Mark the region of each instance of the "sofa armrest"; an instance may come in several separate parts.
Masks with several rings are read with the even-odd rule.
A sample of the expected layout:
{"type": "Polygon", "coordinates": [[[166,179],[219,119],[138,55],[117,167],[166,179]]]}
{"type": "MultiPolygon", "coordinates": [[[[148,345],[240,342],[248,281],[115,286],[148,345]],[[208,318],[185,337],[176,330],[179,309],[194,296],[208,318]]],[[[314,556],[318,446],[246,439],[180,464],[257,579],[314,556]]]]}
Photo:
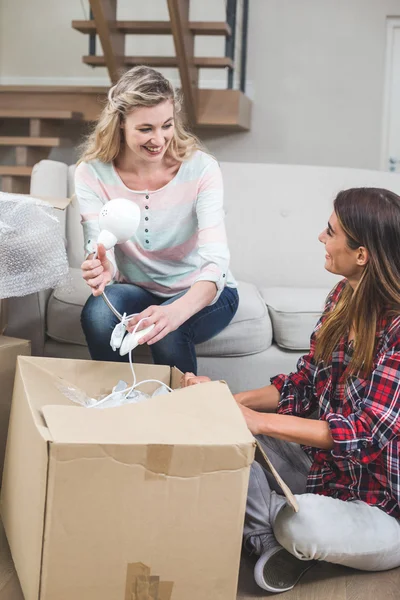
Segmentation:
{"type": "Polygon", "coordinates": [[[68,166],[64,163],[51,160],[42,160],[34,165],[31,176],[30,191],[31,194],[37,196],[46,196],[60,198],[64,198],[68,197],[68,166]]]}

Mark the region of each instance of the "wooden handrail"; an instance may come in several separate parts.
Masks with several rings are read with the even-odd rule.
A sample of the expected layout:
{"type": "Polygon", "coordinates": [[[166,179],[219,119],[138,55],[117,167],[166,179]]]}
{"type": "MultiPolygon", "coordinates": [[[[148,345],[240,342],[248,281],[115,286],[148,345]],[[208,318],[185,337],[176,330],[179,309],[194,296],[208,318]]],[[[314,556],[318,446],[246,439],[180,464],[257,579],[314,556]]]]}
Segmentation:
{"type": "Polygon", "coordinates": [[[173,38],[184,99],[186,115],[190,126],[194,126],[196,122],[197,89],[198,85],[198,70],[195,65],[194,60],[194,33],[190,30],[189,19],[189,0],[167,0],[173,38]]]}
{"type": "Polygon", "coordinates": [[[89,0],[98,35],[102,46],[106,64],[112,84],[117,82],[124,64],[123,62],[125,39],[125,34],[118,31],[116,27],[117,19],[117,0],[89,0]]]}

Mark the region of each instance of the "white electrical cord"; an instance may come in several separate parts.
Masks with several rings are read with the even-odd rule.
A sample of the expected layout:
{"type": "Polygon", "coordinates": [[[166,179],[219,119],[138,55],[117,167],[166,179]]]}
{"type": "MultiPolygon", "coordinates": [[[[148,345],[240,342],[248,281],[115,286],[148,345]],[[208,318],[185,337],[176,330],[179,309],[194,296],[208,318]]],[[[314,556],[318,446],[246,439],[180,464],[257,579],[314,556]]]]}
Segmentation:
{"type": "MultiPolygon", "coordinates": [[[[142,381],[137,383],[136,376],[133,365],[132,359],[132,355],[133,349],[129,350],[129,362],[133,377],[133,385],[127,390],[123,390],[123,397],[126,398],[136,388],[145,383],[158,383],[167,388],[169,392],[174,391],[170,387],[163,382],[155,379],[151,379],[142,381]]],[[[124,324],[132,318],[139,313],[134,313],[130,315],[126,316],[126,312],[122,316],[112,304],[103,291],[102,295],[107,305],[116,317],[124,324]]],[[[111,394],[109,394],[104,398],[96,403],[95,405],[89,406],[89,408],[97,407],[104,402],[109,399],[111,394]]],[[[132,336],[136,332],[139,326],[143,321],[148,320],[148,318],[146,317],[139,320],[132,332],[132,336]]],[[[93,259],[97,259],[97,250],[94,254],[93,259]]]]}
{"type": "MultiPolygon", "coordinates": [[[[107,297],[104,291],[102,293],[103,298],[107,305],[113,313],[121,322],[123,318],[123,317],[112,304],[108,298],[107,297]]],[[[96,250],[93,256],[93,260],[97,259],[98,255],[97,250],[96,250]]],[[[128,319],[132,317],[134,315],[131,315],[127,317],[128,319]]],[[[88,257],[87,258],[91,255],[90,254],[86,256],[88,257]]]]}
{"type": "MultiPolygon", "coordinates": [[[[130,367],[132,372],[133,380],[133,384],[128,390],[124,390],[120,392],[116,392],[123,394],[123,398],[127,398],[132,391],[143,384],[148,383],[158,383],[163,386],[167,388],[169,392],[173,392],[173,389],[163,382],[155,379],[150,379],[137,382],[132,360],[132,354],[133,350],[131,349],[129,352],[129,359],[130,367]]],[[[89,408],[95,408],[109,399],[112,394],[110,394],[95,404],[88,407],[89,408]]],[[[139,320],[134,329],[132,333],[133,334],[135,333],[139,325],[149,318],[144,318],[139,320]]],[[[130,315],[129,318],[130,318],[135,315],[130,315]]]]}

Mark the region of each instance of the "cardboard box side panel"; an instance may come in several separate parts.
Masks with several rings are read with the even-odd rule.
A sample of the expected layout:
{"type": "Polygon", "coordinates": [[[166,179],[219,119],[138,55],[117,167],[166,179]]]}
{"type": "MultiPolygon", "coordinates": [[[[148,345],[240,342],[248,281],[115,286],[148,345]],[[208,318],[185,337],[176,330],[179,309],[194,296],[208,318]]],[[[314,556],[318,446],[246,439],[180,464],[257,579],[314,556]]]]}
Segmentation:
{"type": "Polygon", "coordinates": [[[61,386],[69,386],[70,382],[62,379],[57,375],[43,367],[43,365],[40,361],[36,361],[31,357],[18,358],[18,364],[27,392],[27,399],[35,422],[38,427],[45,427],[45,423],[42,412],[43,407],[47,405],[56,406],[56,405],[77,407],[78,405],[69,400],[61,390],[61,386]]]}
{"type": "Polygon", "coordinates": [[[30,342],[25,340],[9,339],[2,337],[0,347],[0,482],[2,477],[8,429],[14,383],[17,360],[17,356],[22,355],[30,355],[30,342]]]}
{"type": "MultiPolygon", "coordinates": [[[[152,576],[160,577],[160,582],[173,582],[172,600],[235,600],[245,504],[247,493],[249,466],[233,471],[220,471],[192,477],[169,477],[147,471],[140,465],[118,462],[109,456],[78,457],[76,448],[55,446],[54,485],[46,525],[46,541],[43,562],[43,583],[41,600],[125,600],[128,565],[142,563],[148,566],[152,576]]],[[[192,449],[184,448],[181,453],[187,454],[192,449]]],[[[193,465],[197,457],[192,456],[193,465]]]]}
{"type": "Polygon", "coordinates": [[[176,389],[180,388],[181,382],[181,378],[183,374],[178,368],[172,366],[171,370],[171,374],[170,387],[175,390],[176,389]]]}
{"type": "Polygon", "coordinates": [[[1,496],[1,514],[15,565],[26,600],[38,600],[42,550],[44,512],[47,480],[47,442],[43,439],[34,423],[27,399],[23,381],[18,367],[15,383],[11,413],[1,496]]]}

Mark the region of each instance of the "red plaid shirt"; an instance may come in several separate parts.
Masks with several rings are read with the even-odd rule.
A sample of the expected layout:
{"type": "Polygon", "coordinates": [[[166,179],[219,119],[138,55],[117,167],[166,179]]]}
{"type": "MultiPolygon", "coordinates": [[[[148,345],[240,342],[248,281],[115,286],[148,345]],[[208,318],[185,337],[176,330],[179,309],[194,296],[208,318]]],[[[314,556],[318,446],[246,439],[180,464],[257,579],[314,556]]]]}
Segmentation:
{"type": "MultiPolygon", "coordinates": [[[[333,354],[331,364],[315,363],[314,356],[316,333],[324,320],[324,316],[319,320],[311,337],[310,352],[299,360],[296,373],[275,376],[271,381],[281,394],[277,413],[305,417],[318,410],[319,419],[328,422],[334,442],[333,450],[325,450],[307,446],[302,446],[313,461],[307,483],[307,492],[330,496],[347,501],[357,499],[378,507],[396,518],[400,517],[400,315],[390,320],[380,320],[377,330],[378,343],[372,372],[367,380],[353,375],[349,378],[342,377],[352,355],[354,345],[345,338],[341,340],[333,354]]],[[[328,296],[325,312],[334,308],[347,282],[343,279],[328,296]]]]}

